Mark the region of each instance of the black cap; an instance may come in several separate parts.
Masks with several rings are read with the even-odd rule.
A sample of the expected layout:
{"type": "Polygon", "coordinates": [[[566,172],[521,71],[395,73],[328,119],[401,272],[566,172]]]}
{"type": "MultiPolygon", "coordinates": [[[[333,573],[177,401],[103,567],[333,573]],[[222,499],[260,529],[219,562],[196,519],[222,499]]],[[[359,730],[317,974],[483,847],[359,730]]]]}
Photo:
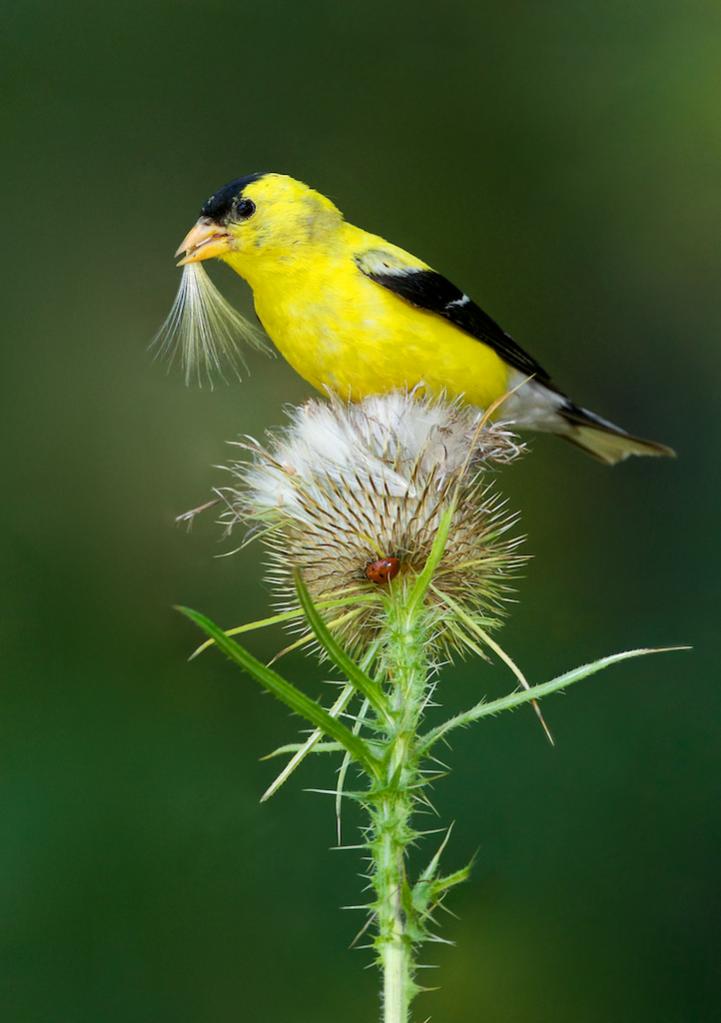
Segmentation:
{"type": "Polygon", "coordinates": [[[265,176],[265,172],[256,172],[241,178],[236,179],[225,185],[211,195],[201,209],[201,216],[210,218],[215,221],[220,221],[231,212],[231,208],[235,200],[242,194],[244,189],[251,183],[260,179],[265,176]]]}

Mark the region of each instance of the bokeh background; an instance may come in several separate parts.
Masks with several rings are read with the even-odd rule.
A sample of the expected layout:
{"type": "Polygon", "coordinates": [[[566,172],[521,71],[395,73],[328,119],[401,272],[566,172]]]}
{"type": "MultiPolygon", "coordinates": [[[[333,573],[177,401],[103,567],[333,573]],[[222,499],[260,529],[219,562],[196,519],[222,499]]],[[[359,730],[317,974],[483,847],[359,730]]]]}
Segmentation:
{"type": "MultiPolygon", "coordinates": [[[[211,516],[188,534],[172,520],[221,481],[227,440],[283,422],[283,405],[304,399],[308,388],[282,363],[251,355],[252,380],[212,391],[189,389],[146,351],[178,287],[172,252],[214,187],[257,168],[289,171],[331,195],[353,220],[417,252],[465,287],[589,407],[679,449],[677,462],[632,461],[610,471],[551,438],[534,439],[532,456],[503,475],[502,484],[522,516],[533,558],[503,640],[535,681],[607,652],[645,644],[692,643],[695,651],[624,665],[550,701],[546,709],[559,745],[551,751],[529,710],[458,735],[451,776],[436,788],[441,817],[458,821],[446,862],[460,865],[478,850],[473,880],[455,894],[444,934],[459,944],[429,952],[440,990],[419,1001],[417,1018],[443,1021],[685,1023],[718,1019],[719,817],[718,567],[721,171],[721,14],[717,2],[477,2],[165,2],[112,4],[5,1],[2,18],[3,271],[0,738],[0,1014],[6,1023],[202,1023],[237,1020],[366,1022],[377,1017],[376,984],[366,953],[346,950],[361,921],[338,906],[359,901],[355,855],[335,852],[332,803],[301,789],[330,781],[330,763],[309,765],[269,806],[257,802],[274,769],[257,757],[294,734],[298,723],[217,656],[185,663],[197,637],[170,605],[185,602],[230,625],[264,614],[269,604],[257,547],[230,557],[211,516]]],[[[500,669],[471,663],[446,672],[441,695],[457,708],[513,685],[500,669]]],[[[221,266],[214,278],[239,308],[251,310],[244,285],[221,266]]],[[[320,671],[299,656],[286,669],[318,693],[320,671]]],[[[284,637],[271,631],[250,640],[257,655],[270,658],[284,637]]]]}

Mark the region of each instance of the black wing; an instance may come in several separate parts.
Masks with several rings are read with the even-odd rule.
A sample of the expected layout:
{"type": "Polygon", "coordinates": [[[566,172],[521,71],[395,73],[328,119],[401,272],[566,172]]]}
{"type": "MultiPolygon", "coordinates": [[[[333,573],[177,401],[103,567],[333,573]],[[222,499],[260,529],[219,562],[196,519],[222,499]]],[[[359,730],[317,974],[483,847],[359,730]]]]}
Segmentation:
{"type": "Polygon", "coordinates": [[[432,270],[421,270],[402,267],[392,255],[376,250],[357,256],[355,263],[367,277],[415,306],[443,317],[474,338],[488,345],[506,362],[521,372],[545,384],[550,384],[550,375],[530,356],[489,316],[471,299],[446,278],[432,270]]]}

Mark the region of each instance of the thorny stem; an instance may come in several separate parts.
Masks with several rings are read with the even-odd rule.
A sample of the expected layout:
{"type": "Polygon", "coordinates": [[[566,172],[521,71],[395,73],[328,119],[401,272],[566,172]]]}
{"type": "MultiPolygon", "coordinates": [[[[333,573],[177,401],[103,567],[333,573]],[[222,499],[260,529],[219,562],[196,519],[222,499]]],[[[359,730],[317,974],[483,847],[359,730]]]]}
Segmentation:
{"type": "Polygon", "coordinates": [[[429,668],[425,653],[428,638],[424,628],[424,611],[410,607],[403,583],[395,586],[387,601],[387,635],[382,668],[388,685],[391,704],[391,722],[386,732],[383,774],[370,798],[372,878],[376,899],[374,904],[377,926],[376,946],[383,975],[383,1023],[407,1023],[411,1001],[418,988],[414,981],[413,932],[413,911],[410,886],[406,874],[407,850],[416,837],[411,820],[416,800],[415,792],[420,781],[416,748],[418,731],[429,683],[429,668]]]}

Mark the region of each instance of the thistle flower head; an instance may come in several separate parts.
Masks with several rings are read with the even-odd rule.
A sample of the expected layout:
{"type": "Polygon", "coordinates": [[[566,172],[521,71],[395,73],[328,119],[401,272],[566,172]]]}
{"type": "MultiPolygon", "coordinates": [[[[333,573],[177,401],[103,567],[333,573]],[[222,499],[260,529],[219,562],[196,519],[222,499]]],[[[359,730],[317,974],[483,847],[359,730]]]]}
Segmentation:
{"type": "Polygon", "coordinates": [[[517,458],[523,448],[505,426],[487,423],[478,409],[412,392],[396,392],[349,405],[332,396],[328,401],[316,399],[290,411],[290,425],[263,445],[249,438],[239,444],[250,457],[230,464],[234,484],[222,491],[227,506],[222,520],[229,529],[241,522],[254,528],[270,551],[270,578],[281,605],[294,607],[293,571],[299,570],[315,602],[334,602],[328,623],[353,651],[364,647],[375,637],[383,605],[393,587],[408,585],[425,566],[444,509],[456,502],[449,537],[426,598],[435,640],[448,652],[473,645],[467,623],[497,624],[512,577],[521,560],[516,550],[520,541],[507,535],[516,520],[492,485],[488,470],[517,458]]]}

